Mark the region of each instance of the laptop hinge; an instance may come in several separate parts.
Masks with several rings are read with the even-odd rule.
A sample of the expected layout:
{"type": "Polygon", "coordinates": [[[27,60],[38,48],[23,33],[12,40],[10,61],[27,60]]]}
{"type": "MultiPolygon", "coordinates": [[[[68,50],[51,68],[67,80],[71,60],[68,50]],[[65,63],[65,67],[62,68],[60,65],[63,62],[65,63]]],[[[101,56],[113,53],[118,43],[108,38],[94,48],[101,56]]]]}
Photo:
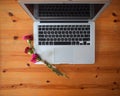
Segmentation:
{"type": "Polygon", "coordinates": [[[88,23],[88,21],[40,21],[40,23],[88,23]]]}

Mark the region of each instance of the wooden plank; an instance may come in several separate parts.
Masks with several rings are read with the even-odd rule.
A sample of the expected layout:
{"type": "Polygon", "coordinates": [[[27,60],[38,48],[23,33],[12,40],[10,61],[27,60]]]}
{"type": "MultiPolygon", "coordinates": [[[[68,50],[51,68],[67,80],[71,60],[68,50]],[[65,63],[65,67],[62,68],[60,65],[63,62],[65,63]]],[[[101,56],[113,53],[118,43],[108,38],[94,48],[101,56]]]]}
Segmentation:
{"type": "Polygon", "coordinates": [[[2,90],[0,94],[2,95],[0,96],[8,96],[10,94],[13,96],[21,96],[21,95],[25,96],[29,95],[27,96],[32,96],[36,95],[37,96],[37,95],[48,96],[52,95],[59,96],[81,96],[79,95],[86,96],[90,96],[88,95],[96,96],[97,93],[97,95],[99,94],[103,96],[109,95],[110,96],[118,96],[119,94],[119,92],[118,91],[113,89],[109,90],[103,89],[93,89],[95,90],[91,89],[78,89],[68,90],[70,89],[59,90],[55,89],[57,90],[54,90],[50,89],[52,90],[48,89],[44,90],[45,89],[33,89],[25,88],[17,89],[13,88],[13,90],[2,90]]]}
{"type": "Polygon", "coordinates": [[[87,71],[86,72],[84,71],[78,71],[74,72],[70,71],[64,72],[67,73],[69,77],[70,75],[70,78],[68,79],[60,77],[57,77],[56,74],[55,74],[46,68],[43,67],[43,69],[41,68],[43,70],[37,69],[32,70],[34,69],[25,70],[25,67],[24,70],[22,70],[18,69],[18,71],[14,70],[11,71],[13,72],[9,72],[9,70],[3,70],[2,69],[3,73],[1,73],[1,77],[2,77],[1,81],[2,83],[1,85],[9,84],[13,84],[14,86],[14,84],[25,83],[39,84],[40,83],[42,85],[46,85],[48,82],[45,81],[49,80],[49,84],[53,84],[57,86],[57,85],[61,84],[62,85],[71,85],[71,86],[82,84],[100,84],[102,85],[107,84],[111,84],[112,86],[113,82],[117,82],[118,87],[120,83],[120,78],[119,73],[118,73],[115,71],[111,72],[113,71],[104,71],[106,72],[98,71],[95,72],[93,70],[91,73],[87,71]],[[79,77],[75,77],[78,75],[79,75],[79,77]]]}

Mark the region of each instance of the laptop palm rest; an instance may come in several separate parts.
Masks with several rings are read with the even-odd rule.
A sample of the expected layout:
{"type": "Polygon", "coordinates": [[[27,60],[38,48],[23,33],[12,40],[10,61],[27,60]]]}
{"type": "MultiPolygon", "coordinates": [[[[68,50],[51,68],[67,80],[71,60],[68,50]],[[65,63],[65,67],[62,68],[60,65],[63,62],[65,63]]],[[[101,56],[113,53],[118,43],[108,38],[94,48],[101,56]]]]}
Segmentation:
{"type": "Polygon", "coordinates": [[[73,48],[65,47],[59,47],[54,49],[54,55],[55,53],[54,58],[54,63],[57,64],[61,62],[62,63],[71,63],[69,62],[73,63],[73,48]]]}

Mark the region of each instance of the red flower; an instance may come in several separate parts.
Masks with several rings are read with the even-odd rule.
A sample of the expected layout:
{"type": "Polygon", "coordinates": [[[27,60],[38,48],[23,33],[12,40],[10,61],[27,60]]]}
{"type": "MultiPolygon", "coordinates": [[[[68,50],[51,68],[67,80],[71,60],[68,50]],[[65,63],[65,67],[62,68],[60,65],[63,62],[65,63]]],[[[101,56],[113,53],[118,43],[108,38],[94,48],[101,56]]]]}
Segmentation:
{"type": "Polygon", "coordinates": [[[23,38],[23,40],[33,40],[33,35],[25,35],[23,38]]]}
{"type": "Polygon", "coordinates": [[[32,48],[26,47],[24,52],[27,54],[32,54],[33,53],[32,48]]]}
{"type": "Polygon", "coordinates": [[[32,54],[31,62],[36,63],[38,58],[39,58],[38,54],[32,54]]]}

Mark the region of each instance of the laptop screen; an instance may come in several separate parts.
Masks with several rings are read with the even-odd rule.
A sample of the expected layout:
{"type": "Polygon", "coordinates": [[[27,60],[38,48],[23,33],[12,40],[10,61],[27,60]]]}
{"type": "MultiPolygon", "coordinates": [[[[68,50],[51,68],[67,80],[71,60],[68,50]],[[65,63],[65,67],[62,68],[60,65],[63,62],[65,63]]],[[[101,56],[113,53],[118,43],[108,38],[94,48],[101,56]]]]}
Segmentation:
{"type": "Polygon", "coordinates": [[[104,5],[105,4],[80,4],[76,3],[78,4],[25,4],[25,5],[34,17],[34,18],[38,20],[43,20],[41,19],[46,20],[71,20],[69,19],[74,20],[86,20],[93,19],[104,5]]]}

